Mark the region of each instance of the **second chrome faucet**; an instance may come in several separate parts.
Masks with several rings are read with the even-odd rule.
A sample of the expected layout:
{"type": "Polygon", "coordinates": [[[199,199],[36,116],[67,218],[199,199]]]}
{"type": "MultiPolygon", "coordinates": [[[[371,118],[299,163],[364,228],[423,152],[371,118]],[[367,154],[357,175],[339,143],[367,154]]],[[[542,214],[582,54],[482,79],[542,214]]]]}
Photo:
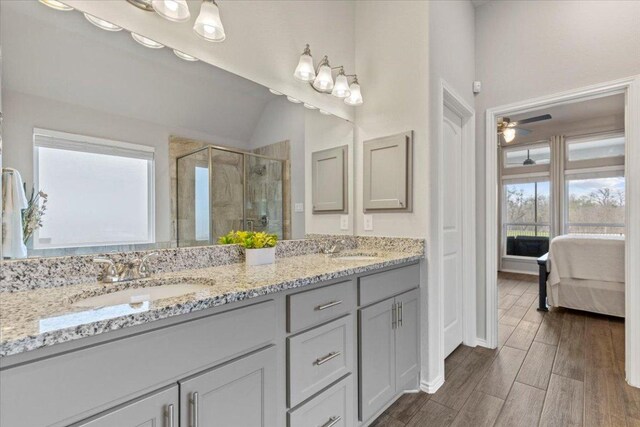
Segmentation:
{"type": "Polygon", "coordinates": [[[157,252],[153,252],[131,262],[117,263],[110,259],[101,257],[93,259],[93,261],[104,266],[98,278],[99,281],[105,283],[114,283],[146,278],[151,275],[149,260],[159,255],[157,252]]]}

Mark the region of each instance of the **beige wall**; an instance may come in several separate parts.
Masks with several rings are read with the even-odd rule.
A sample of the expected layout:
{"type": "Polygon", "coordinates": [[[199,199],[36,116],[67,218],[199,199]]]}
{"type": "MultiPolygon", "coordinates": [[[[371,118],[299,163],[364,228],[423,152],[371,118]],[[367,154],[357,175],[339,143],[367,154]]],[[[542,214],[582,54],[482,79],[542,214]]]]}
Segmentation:
{"type": "Polygon", "coordinates": [[[599,83],[640,73],[640,1],[495,1],[476,8],[476,79],[482,81],[484,91],[476,97],[477,131],[477,222],[478,274],[478,337],[485,337],[485,273],[484,244],[486,238],[497,238],[484,234],[485,208],[484,198],[485,174],[485,111],[489,108],[599,83]]]}

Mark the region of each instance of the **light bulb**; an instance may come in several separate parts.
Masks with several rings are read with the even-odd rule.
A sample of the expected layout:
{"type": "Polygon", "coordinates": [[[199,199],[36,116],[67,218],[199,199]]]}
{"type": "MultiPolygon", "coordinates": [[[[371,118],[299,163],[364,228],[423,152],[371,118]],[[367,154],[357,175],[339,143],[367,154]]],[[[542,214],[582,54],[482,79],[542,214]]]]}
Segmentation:
{"type": "Polygon", "coordinates": [[[513,141],[515,137],[516,133],[515,129],[507,127],[507,128],[503,130],[503,137],[506,142],[509,143],[513,141]]]}
{"type": "Polygon", "coordinates": [[[74,8],[60,2],[56,0],[39,0],[40,2],[41,3],[49,7],[59,11],[69,11],[74,10],[74,8]]]}
{"type": "Polygon", "coordinates": [[[329,64],[326,56],[325,56],[318,71],[317,75],[313,83],[313,87],[317,90],[323,92],[329,92],[333,89],[334,85],[331,68],[329,64]]]}
{"type": "Polygon", "coordinates": [[[118,26],[100,18],[94,16],[87,13],[84,13],[85,18],[91,23],[96,26],[104,30],[114,32],[122,30],[122,27],[118,26]]]}
{"type": "Polygon", "coordinates": [[[183,52],[176,49],[173,49],[174,54],[179,58],[184,60],[186,61],[195,62],[199,61],[199,59],[193,56],[187,54],[183,52]]]}
{"type": "Polygon", "coordinates": [[[348,81],[343,69],[341,69],[336,79],[335,85],[333,89],[331,94],[336,97],[341,98],[345,98],[350,95],[350,91],[348,81]]]}
{"type": "Polygon", "coordinates": [[[299,80],[307,82],[313,81],[315,79],[316,75],[310,50],[308,43],[305,49],[301,55],[297,66],[294,73],[294,77],[299,80]]]}
{"type": "Polygon", "coordinates": [[[134,40],[143,46],[154,49],[159,49],[164,47],[164,45],[142,35],[132,32],[131,35],[134,40]]]}
{"type": "Polygon", "coordinates": [[[224,41],[226,37],[223,25],[220,17],[218,5],[212,0],[203,0],[200,11],[193,28],[197,35],[208,41],[215,42],[220,42],[224,41]]]}
{"type": "Polygon", "coordinates": [[[152,3],[153,8],[159,15],[168,20],[176,22],[183,22],[189,20],[190,16],[190,12],[186,0],[152,0],[151,5],[152,3]]]}
{"type": "Polygon", "coordinates": [[[345,104],[353,106],[363,105],[363,99],[361,93],[360,86],[356,79],[350,86],[350,95],[344,99],[345,104]]]}

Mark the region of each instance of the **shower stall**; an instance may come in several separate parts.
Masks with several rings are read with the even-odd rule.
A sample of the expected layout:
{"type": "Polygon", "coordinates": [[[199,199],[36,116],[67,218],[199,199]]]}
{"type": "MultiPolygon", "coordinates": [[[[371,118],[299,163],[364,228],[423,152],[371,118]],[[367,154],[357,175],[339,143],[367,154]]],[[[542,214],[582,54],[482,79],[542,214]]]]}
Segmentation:
{"type": "Polygon", "coordinates": [[[284,200],[283,195],[286,160],[277,159],[217,146],[209,146],[177,158],[177,242],[179,247],[215,244],[219,237],[233,230],[262,231],[277,235],[279,239],[288,238],[284,234],[284,200]]]}

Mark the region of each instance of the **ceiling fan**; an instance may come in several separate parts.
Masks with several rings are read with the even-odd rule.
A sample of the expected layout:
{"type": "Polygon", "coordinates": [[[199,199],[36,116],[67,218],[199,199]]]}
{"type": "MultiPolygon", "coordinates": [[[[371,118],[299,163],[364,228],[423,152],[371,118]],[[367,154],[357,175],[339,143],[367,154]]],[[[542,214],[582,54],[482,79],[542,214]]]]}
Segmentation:
{"type": "Polygon", "coordinates": [[[503,136],[504,140],[508,143],[512,142],[516,135],[524,136],[530,134],[531,130],[518,127],[522,125],[551,119],[553,117],[549,114],[545,114],[539,116],[531,117],[513,122],[509,117],[504,117],[498,120],[497,129],[498,134],[503,136]]]}

